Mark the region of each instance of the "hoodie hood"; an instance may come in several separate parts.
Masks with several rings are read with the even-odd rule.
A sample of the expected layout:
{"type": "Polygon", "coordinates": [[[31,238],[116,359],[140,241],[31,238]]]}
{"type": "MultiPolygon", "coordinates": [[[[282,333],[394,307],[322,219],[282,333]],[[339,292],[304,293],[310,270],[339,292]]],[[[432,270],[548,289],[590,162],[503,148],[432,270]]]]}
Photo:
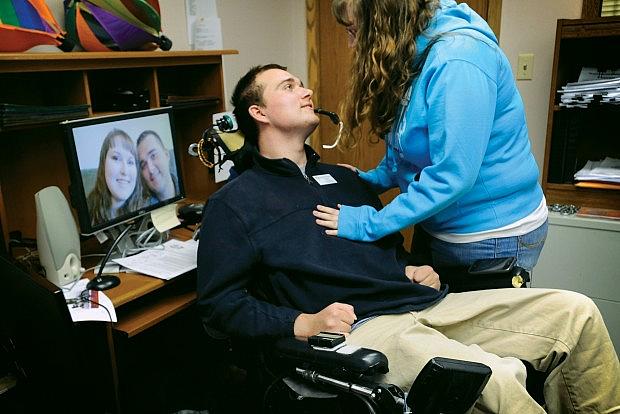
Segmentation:
{"type": "Polygon", "coordinates": [[[458,4],[453,0],[441,0],[438,8],[427,29],[416,40],[417,49],[419,53],[425,49],[431,39],[436,36],[457,31],[462,31],[488,43],[491,42],[497,45],[498,41],[495,35],[487,22],[483,19],[465,3],[458,4]]]}

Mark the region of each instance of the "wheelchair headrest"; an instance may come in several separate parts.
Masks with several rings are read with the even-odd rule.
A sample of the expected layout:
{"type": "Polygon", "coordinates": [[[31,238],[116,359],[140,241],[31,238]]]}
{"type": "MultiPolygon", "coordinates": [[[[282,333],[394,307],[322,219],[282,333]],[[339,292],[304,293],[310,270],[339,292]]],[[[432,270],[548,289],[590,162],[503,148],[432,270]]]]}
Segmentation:
{"type": "Polygon", "coordinates": [[[204,131],[200,140],[196,143],[191,144],[188,149],[188,153],[193,156],[197,156],[207,168],[221,168],[225,162],[230,161],[234,164],[235,170],[239,173],[250,166],[251,154],[255,148],[246,141],[244,136],[239,130],[235,119],[233,113],[214,114],[213,126],[204,131]]]}

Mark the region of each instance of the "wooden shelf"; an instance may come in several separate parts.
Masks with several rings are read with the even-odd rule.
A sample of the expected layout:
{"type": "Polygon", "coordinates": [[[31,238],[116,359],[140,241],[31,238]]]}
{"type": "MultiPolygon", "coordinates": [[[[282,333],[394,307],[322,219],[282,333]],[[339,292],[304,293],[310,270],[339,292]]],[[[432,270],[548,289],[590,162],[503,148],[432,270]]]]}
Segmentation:
{"type": "Polygon", "coordinates": [[[118,323],[114,324],[114,329],[123,333],[128,337],[132,337],[140,333],[179,312],[187,308],[195,302],[196,298],[196,291],[192,291],[175,294],[169,294],[160,298],[148,306],[143,306],[122,315],[122,319],[118,323]]]}
{"type": "Polygon", "coordinates": [[[620,157],[620,142],[617,138],[617,129],[618,109],[612,105],[592,105],[587,108],[567,108],[559,106],[559,91],[566,83],[577,81],[582,67],[594,67],[605,69],[620,67],[620,17],[609,17],[590,19],[558,20],[557,25],[550,94],[542,183],[548,203],[574,204],[581,206],[620,209],[620,191],[576,187],[572,184],[573,174],[589,160],[600,160],[607,156],[616,158],[620,157]]]}
{"type": "Polygon", "coordinates": [[[122,52],[78,52],[56,53],[0,53],[0,66],[2,72],[42,72],[76,70],[124,69],[131,68],[168,66],[220,64],[222,55],[237,54],[237,50],[222,50],[218,51],[182,51],[122,52]]]}
{"type": "MultiPolygon", "coordinates": [[[[117,114],[115,110],[106,110],[109,91],[117,87],[130,90],[148,91],[150,108],[158,108],[163,95],[188,96],[208,96],[214,98],[212,102],[174,109],[174,125],[179,153],[180,174],[183,178],[186,194],[189,198],[204,201],[222,185],[216,184],[212,173],[186,151],[189,145],[199,140],[204,130],[211,126],[212,114],[223,111],[225,102],[222,55],[237,54],[234,50],[217,51],[141,52],[2,53],[0,56],[0,102],[24,105],[48,106],[69,105],[89,105],[87,117],[117,114]]],[[[66,133],[56,121],[43,124],[0,130],[0,152],[3,156],[0,166],[0,230],[6,246],[10,232],[18,231],[26,238],[36,238],[34,193],[48,186],[58,186],[69,200],[70,175],[65,154],[66,133]]]]}
{"type": "Polygon", "coordinates": [[[559,26],[561,23],[562,31],[562,39],[583,38],[590,38],[616,36],[620,36],[620,17],[600,17],[602,18],[584,19],[562,19],[557,22],[559,26]]]}
{"type": "Polygon", "coordinates": [[[580,188],[570,184],[553,184],[547,183],[545,190],[546,198],[548,204],[556,203],[565,204],[573,204],[581,206],[594,207],[610,209],[618,209],[620,206],[620,191],[602,189],[580,188]]]}

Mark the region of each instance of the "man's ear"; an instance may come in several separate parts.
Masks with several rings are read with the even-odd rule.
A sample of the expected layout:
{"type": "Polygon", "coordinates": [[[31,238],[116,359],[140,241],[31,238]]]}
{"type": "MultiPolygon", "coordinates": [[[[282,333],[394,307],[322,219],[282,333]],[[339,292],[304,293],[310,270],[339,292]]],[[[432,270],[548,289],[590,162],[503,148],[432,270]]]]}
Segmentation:
{"type": "Polygon", "coordinates": [[[251,105],[248,109],[250,116],[259,122],[265,123],[269,122],[267,117],[264,113],[262,108],[258,105],[251,105]]]}

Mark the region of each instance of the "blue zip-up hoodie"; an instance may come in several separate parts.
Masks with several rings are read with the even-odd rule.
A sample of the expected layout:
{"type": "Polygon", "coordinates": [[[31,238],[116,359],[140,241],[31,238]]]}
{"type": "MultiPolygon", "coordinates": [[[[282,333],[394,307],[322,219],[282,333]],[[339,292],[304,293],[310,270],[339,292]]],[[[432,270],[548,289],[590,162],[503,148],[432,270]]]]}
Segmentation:
{"type": "Polygon", "coordinates": [[[416,39],[418,59],[434,36],[441,35],[440,39],[431,47],[419,77],[415,79],[408,94],[409,102],[400,108],[393,128],[386,138],[386,155],[376,168],[359,175],[379,192],[397,186],[402,193],[379,211],[370,206],[353,207],[344,205],[340,210],[338,235],[347,239],[371,241],[420,222],[432,234],[468,234],[501,228],[528,216],[540,205],[543,195],[538,179],[539,171],[530,148],[524,109],[509,62],[499,47],[496,37],[486,22],[465,4],[457,5],[453,0],[443,0],[426,31],[416,39]]]}

